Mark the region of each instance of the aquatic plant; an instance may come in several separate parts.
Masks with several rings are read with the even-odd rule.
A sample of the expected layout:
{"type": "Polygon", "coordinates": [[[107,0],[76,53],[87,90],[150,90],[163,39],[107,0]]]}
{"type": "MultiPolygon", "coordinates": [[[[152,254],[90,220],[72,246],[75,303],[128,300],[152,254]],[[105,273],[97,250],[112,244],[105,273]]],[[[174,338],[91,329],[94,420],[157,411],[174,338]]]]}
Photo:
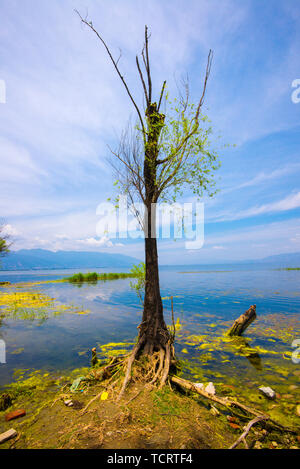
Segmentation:
{"type": "Polygon", "coordinates": [[[80,273],[74,274],[74,275],[65,279],[63,279],[71,283],[81,283],[88,282],[95,283],[100,280],[101,281],[115,280],[119,279],[132,278],[136,276],[136,274],[132,272],[130,273],[103,273],[99,274],[95,272],[91,273],[87,273],[87,274],[80,273]]]}
{"type": "Polygon", "coordinates": [[[33,321],[38,320],[41,324],[51,316],[57,316],[63,313],[70,312],[68,313],[87,314],[88,312],[72,306],[61,304],[54,298],[52,298],[38,291],[25,292],[21,291],[17,291],[13,292],[0,292],[0,319],[5,319],[26,320],[33,321]]]}

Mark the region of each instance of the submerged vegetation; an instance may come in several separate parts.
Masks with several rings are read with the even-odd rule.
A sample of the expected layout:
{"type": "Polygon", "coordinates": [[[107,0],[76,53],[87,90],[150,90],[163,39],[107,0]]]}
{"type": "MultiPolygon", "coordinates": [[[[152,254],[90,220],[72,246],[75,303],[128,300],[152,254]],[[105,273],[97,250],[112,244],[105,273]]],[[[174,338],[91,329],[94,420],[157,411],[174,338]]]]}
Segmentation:
{"type": "Polygon", "coordinates": [[[0,292],[0,319],[9,319],[34,321],[36,320],[42,323],[50,317],[57,316],[66,313],[87,314],[89,311],[83,311],[77,307],[62,304],[55,299],[38,291],[17,291],[15,292],[0,292]]]}
{"type": "Polygon", "coordinates": [[[72,276],[65,279],[71,283],[82,283],[86,282],[95,283],[100,280],[101,281],[105,281],[121,279],[132,278],[136,277],[135,273],[132,272],[128,273],[99,273],[93,272],[91,273],[85,273],[87,274],[79,273],[75,274],[72,276]]]}

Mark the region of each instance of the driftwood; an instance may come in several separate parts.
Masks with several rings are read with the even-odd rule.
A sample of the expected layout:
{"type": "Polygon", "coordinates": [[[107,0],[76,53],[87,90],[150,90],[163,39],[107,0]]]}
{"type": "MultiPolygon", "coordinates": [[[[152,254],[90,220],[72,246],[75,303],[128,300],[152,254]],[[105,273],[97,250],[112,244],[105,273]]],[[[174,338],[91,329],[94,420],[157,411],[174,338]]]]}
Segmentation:
{"type": "Polygon", "coordinates": [[[186,390],[192,391],[197,393],[203,397],[228,408],[232,412],[237,413],[237,409],[243,410],[243,414],[238,413],[239,418],[247,418],[246,414],[249,414],[259,419],[256,423],[264,421],[265,425],[269,427],[270,429],[278,431],[283,431],[295,434],[299,433],[299,428],[295,428],[284,426],[270,418],[270,416],[256,409],[241,403],[235,400],[224,398],[218,396],[212,395],[201,389],[191,382],[182,378],[175,376],[170,376],[171,382],[177,385],[186,390]]]}
{"type": "Polygon", "coordinates": [[[258,423],[266,419],[263,417],[255,417],[254,419],[250,421],[246,427],[245,426],[244,431],[241,435],[229,449],[233,449],[235,448],[243,441],[247,449],[249,449],[249,448],[246,441],[246,437],[250,431],[253,426],[258,423]]]}
{"type": "Polygon", "coordinates": [[[231,328],[228,333],[231,336],[241,336],[242,334],[246,329],[256,318],[256,305],[252,305],[251,307],[236,320],[231,328]]]}

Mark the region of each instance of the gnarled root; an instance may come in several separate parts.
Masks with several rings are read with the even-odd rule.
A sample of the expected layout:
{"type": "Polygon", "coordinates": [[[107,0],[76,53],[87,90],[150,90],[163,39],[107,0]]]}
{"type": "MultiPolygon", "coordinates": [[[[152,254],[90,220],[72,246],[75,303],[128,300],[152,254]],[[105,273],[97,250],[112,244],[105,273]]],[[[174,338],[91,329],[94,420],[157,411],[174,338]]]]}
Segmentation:
{"type": "Polygon", "coordinates": [[[169,374],[171,361],[174,357],[174,350],[171,339],[167,341],[164,347],[160,346],[158,351],[155,352],[150,355],[141,353],[143,350],[143,346],[146,340],[140,339],[127,360],[125,372],[125,376],[117,401],[119,401],[123,395],[125,390],[131,379],[138,381],[143,381],[153,385],[159,384],[159,388],[163,387],[167,380],[169,374]],[[140,360],[136,360],[140,353],[141,355],[140,360]],[[136,366],[133,368],[134,361],[136,366]]]}

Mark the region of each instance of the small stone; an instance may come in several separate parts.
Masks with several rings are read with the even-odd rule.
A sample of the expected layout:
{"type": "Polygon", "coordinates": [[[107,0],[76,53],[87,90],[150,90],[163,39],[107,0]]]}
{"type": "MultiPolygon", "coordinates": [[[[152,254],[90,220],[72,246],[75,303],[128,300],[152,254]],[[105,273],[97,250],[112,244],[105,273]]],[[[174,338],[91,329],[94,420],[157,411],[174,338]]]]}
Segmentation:
{"type": "Polygon", "coordinates": [[[26,413],[25,409],[20,409],[18,410],[12,411],[5,415],[5,420],[8,421],[22,417],[26,415],[26,413]]]}
{"type": "Polygon", "coordinates": [[[269,387],[265,387],[263,386],[258,389],[269,399],[275,399],[276,395],[275,391],[271,388],[269,387]]]}
{"type": "Polygon", "coordinates": [[[293,395],[289,394],[284,394],[282,397],[285,399],[289,399],[293,398],[293,395]]]}
{"type": "Polygon", "coordinates": [[[279,444],[275,441],[272,441],[272,445],[273,447],[277,447],[278,445],[279,444]]]}
{"type": "Polygon", "coordinates": [[[13,429],[11,429],[1,434],[0,435],[0,444],[5,442],[6,441],[17,436],[17,431],[13,429]]]}
{"type": "Polygon", "coordinates": [[[206,385],[205,390],[208,394],[215,395],[216,393],[215,388],[212,382],[209,382],[207,386],[206,385]]]}
{"type": "Polygon", "coordinates": [[[69,407],[73,406],[73,404],[72,400],[67,400],[63,402],[65,403],[65,405],[69,407]]]}

